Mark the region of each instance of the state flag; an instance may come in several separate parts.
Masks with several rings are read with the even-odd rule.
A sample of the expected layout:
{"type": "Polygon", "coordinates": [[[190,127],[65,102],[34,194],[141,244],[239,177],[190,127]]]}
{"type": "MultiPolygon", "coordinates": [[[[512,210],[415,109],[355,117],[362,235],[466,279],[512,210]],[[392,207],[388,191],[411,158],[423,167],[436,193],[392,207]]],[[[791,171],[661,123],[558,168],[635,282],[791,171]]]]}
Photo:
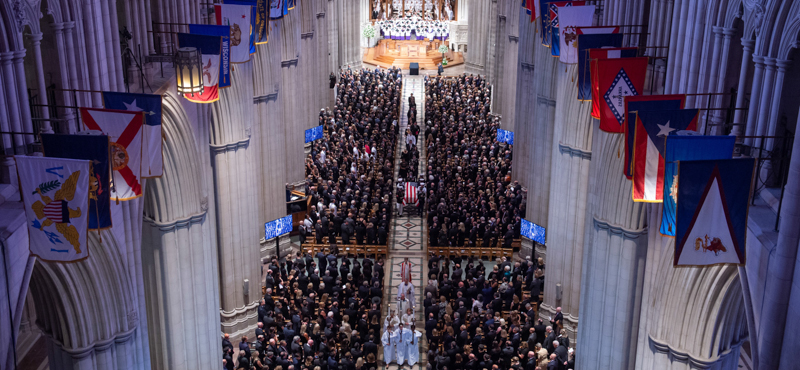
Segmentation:
{"type": "Polygon", "coordinates": [[[162,134],[162,95],[152,94],[129,93],[113,92],[103,92],[104,108],[108,109],[123,110],[137,112],[144,112],[144,122],[142,136],[142,178],[160,177],[163,173],[162,134]]]}
{"type": "Polygon", "coordinates": [[[625,116],[624,107],[624,96],[642,95],[643,93],[648,61],[648,57],[601,59],[597,61],[599,75],[598,80],[598,94],[592,100],[599,100],[600,116],[600,129],[606,132],[615,133],[624,133],[623,124],[625,116]]]}
{"type": "Polygon", "coordinates": [[[231,86],[230,71],[230,27],[226,25],[212,25],[190,24],[188,26],[190,34],[213,36],[217,36],[221,38],[221,53],[218,88],[226,88],[231,86]]]}
{"type": "Polygon", "coordinates": [[[270,19],[280,19],[286,14],[285,10],[286,10],[286,0],[269,0],[269,7],[270,5],[269,13],[270,19]]]}
{"type": "Polygon", "coordinates": [[[267,0],[224,0],[224,4],[251,6],[251,12],[250,19],[251,23],[250,44],[250,54],[254,54],[256,52],[255,45],[260,44],[267,43],[268,39],[268,21],[269,17],[268,12],[267,0]]]}
{"type": "Polygon", "coordinates": [[[69,262],[81,260],[88,257],[86,237],[88,228],[90,176],[90,160],[82,160],[18,155],[14,157],[19,178],[20,189],[29,237],[30,254],[45,261],[56,262],[69,262]]]}
{"type": "Polygon", "coordinates": [[[202,70],[203,89],[202,93],[188,93],[183,96],[188,100],[197,103],[210,103],[219,100],[219,83],[221,60],[222,42],[222,38],[218,36],[211,36],[181,33],[178,33],[178,39],[179,47],[196,47],[201,54],[202,60],[202,70]]]}
{"type": "Polygon", "coordinates": [[[622,46],[623,35],[619,33],[620,27],[579,27],[577,30],[578,88],[578,100],[585,101],[591,99],[591,74],[589,54],[589,49],[600,48],[617,48],[622,46]]]}
{"type": "Polygon", "coordinates": [[[251,41],[253,41],[251,29],[252,29],[251,18],[253,7],[248,5],[222,4],[215,4],[215,15],[217,25],[224,25],[229,27],[230,31],[230,63],[242,63],[250,61],[251,41]]]}
{"type": "Polygon", "coordinates": [[[144,113],[127,111],[87,108],[80,108],[80,112],[85,128],[89,131],[95,131],[110,136],[110,152],[112,171],[112,197],[118,200],[129,200],[143,196],[140,183],[141,177],[142,142],[142,128],[144,120],[144,113]]]}
{"type": "Polygon", "coordinates": [[[287,0],[287,4],[286,6],[287,10],[293,10],[296,6],[297,0],[287,0]]]}
{"type": "Polygon", "coordinates": [[[66,158],[92,161],[89,170],[89,186],[88,229],[92,230],[105,229],[112,227],[110,204],[110,168],[109,137],[105,135],[75,135],[41,134],[41,140],[45,156],[55,158],[66,158]]]}
{"type": "Polygon", "coordinates": [[[578,61],[578,53],[577,44],[578,28],[591,26],[593,22],[595,11],[595,5],[585,5],[581,6],[564,7],[559,9],[559,59],[562,63],[571,64],[576,64],[578,61]]]}
{"type": "Polygon", "coordinates": [[[698,109],[681,109],[683,110],[659,111],[637,111],[636,124],[634,134],[633,171],[633,201],[638,202],[662,202],[664,177],[664,160],[666,136],[678,132],[687,130],[692,131],[696,130],[698,109]]]}
{"type": "Polygon", "coordinates": [[[636,121],[636,111],[667,111],[683,109],[685,102],[685,94],[675,94],[671,95],[649,95],[625,96],[625,105],[626,119],[623,125],[625,130],[625,139],[624,174],[628,179],[632,179],[633,174],[632,169],[632,163],[634,143],[634,136],[636,121]]]}
{"type": "Polygon", "coordinates": [[[732,158],[735,141],[735,136],[691,136],[678,134],[668,136],[666,141],[664,175],[663,201],[662,220],[659,232],[663,235],[673,237],[675,236],[675,215],[678,197],[677,190],[678,180],[677,167],[679,161],[721,159],[728,159],[732,158]]]}
{"type": "Polygon", "coordinates": [[[584,6],[587,1],[556,1],[554,2],[548,2],[549,20],[549,29],[551,53],[552,56],[559,56],[560,45],[559,36],[560,18],[559,13],[560,9],[578,6],[584,6]]]}
{"type": "Polygon", "coordinates": [[[541,29],[542,45],[549,47],[551,42],[550,25],[550,17],[549,4],[548,0],[533,0],[535,1],[539,1],[539,7],[536,8],[539,13],[540,11],[539,17],[541,21],[541,29]]]}
{"type": "Polygon", "coordinates": [[[745,247],[749,206],[752,190],[751,186],[756,162],[754,158],[736,158],[738,159],[682,161],[678,163],[678,199],[676,215],[676,236],[674,266],[691,266],[721,264],[744,264],[746,260],[745,247]]]}
{"type": "Polygon", "coordinates": [[[605,59],[628,58],[632,58],[637,56],[638,50],[637,48],[630,47],[628,48],[612,48],[590,49],[589,50],[590,69],[592,105],[592,110],[591,117],[599,119],[600,117],[600,103],[602,99],[602,94],[600,94],[599,81],[600,70],[598,68],[598,61],[605,59]]]}

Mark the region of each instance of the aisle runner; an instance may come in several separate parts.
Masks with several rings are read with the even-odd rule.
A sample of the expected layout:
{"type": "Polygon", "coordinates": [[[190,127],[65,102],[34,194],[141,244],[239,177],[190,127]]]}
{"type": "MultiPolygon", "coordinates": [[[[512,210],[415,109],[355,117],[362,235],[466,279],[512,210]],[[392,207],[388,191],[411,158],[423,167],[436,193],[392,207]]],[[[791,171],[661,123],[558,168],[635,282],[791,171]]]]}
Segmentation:
{"type": "MultiPolygon", "coordinates": [[[[400,265],[406,256],[413,265],[412,270],[412,281],[415,287],[417,310],[417,330],[424,332],[424,325],[422,303],[422,291],[428,278],[422,274],[427,274],[427,250],[423,234],[425,220],[417,215],[409,216],[407,210],[404,217],[393,217],[393,231],[390,237],[389,252],[387,263],[388,277],[383,283],[390,288],[385,290],[384,302],[389,302],[392,309],[396,309],[397,286],[401,283],[400,272],[400,265]]],[[[418,138],[417,146],[420,153],[420,175],[425,175],[425,155],[424,130],[424,83],[423,76],[412,76],[404,75],[401,108],[400,126],[398,140],[400,140],[395,158],[395,179],[398,175],[400,162],[400,154],[405,147],[403,134],[409,125],[407,117],[408,108],[408,97],[413,93],[416,101],[417,117],[417,123],[420,127],[420,134],[418,138]]],[[[419,362],[412,367],[406,364],[401,367],[405,369],[423,370],[427,361],[424,335],[420,347],[420,352],[419,362]]],[[[401,368],[395,362],[382,369],[394,370],[401,368]]],[[[388,308],[385,304],[383,308],[385,318],[388,313],[388,308]]],[[[383,359],[382,350],[379,358],[383,359]]]]}

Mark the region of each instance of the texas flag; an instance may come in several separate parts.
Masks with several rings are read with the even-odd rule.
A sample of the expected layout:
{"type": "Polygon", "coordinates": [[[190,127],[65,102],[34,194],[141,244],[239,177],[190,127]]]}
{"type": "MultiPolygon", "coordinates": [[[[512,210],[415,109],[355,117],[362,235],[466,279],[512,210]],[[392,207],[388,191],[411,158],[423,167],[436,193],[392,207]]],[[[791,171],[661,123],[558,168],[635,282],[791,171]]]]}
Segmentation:
{"type": "Polygon", "coordinates": [[[601,59],[597,61],[598,69],[598,94],[593,96],[593,100],[599,100],[600,120],[600,129],[606,132],[615,133],[624,133],[623,124],[625,116],[624,105],[624,96],[642,95],[643,93],[648,61],[648,57],[601,59]]]}
{"type": "Polygon", "coordinates": [[[141,169],[143,178],[160,177],[163,173],[162,136],[162,95],[150,94],[111,92],[103,92],[104,108],[130,111],[135,112],[144,112],[145,118],[143,127],[142,150],[142,165],[141,169]]]}
{"type": "Polygon", "coordinates": [[[676,217],[676,236],[674,266],[683,265],[743,264],[746,260],[745,247],[747,228],[747,219],[752,191],[751,186],[756,164],[755,158],[738,158],[736,159],[681,161],[678,166],[679,181],[677,188],[678,199],[676,217]]]}
{"type": "Polygon", "coordinates": [[[141,178],[142,148],[142,127],[145,120],[143,112],[87,108],[80,108],[80,114],[86,130],[101,132],[110,138],[111,165],[113,170],[112,179],[112,198],[119,200],[128,200],[140,197],[142,194],[140,182],[141,178]]]}
{"type": "MultiPolygon", "coordinates": [[[[623,35],[619,33],[620,28],[617,25],[612,27],[581,27],[577,28],[577,42],[578,76],[578,100],[584,101],[591,99],[591,75],[589,55],[589,49],[600,48],[617,48],[622,46],[623,35]]],[[[632,56],[635,56],[635,50],[632,56]]]]}
{"type": "Polygon", "coordinates": [[[602,98],[602,94],[600,94],[599,81],[600,70],[598,68],[598,61],[604,59],[627,58],[637,57],[638,49],[634,47],[630,47],[626,48],[613,48],[591,49],[589,51],[589,55],[591,75],[590,74],[591,81],[592,111],[591,116],[600,119],[600,103],[602,98]]]}
{"type": "Polygon", "coordinates": [[[569,64],[574,64],[578,63],[578,51],[577,46],[578,28],[591,26],[593,22],[595,11],[595,5],[585,5],[581,6],[564,7],[559,10],[559,59],[562,63],[569,64]]]}
{"type": "Polygon", "coordinates": [[[220,36],[213,36],[178,33],[178,39],[179,47],[195,47],[200,51],[202,58],[202,73],[203,89],[202,93],[184,94],[184,97],[188,100],[197,103],[209,103],[217,101],[219,97],[218,85],[219,81],[221,60],[222,40],[220,36]]]}
{"type": "Polygon", "coordinates": [[[250,60],[251,43],[255,41],[252,36],[251,18],[253,7],[248,5],[222,4],[215,4],[216,25],[225,25],[230,27],[230,59],[231,63],[243,63],[250,60]]]}
{"type": "Polygon", "coordinates": [[[633,175],[631,162],[633,157],[634,137],[637,111],[666,111],[683,109],[685,102],[685,94],[673,94],[671,95],[649,95],[625,96],[625,105],[626,119],[624,125],[625,146],[624,163],[624,174],[630,180],[633,175]]]}
{"type": "Polygon", "coordinates": [[[638,111],[637,114],[634,135],[633,170],[633,201],[638,202],[662,202],[663,193],[666,138],[670,134],[688,130],[692,131],[696,130],[698,109],[683,109],[679,110],[657,111],[638,111]]]}

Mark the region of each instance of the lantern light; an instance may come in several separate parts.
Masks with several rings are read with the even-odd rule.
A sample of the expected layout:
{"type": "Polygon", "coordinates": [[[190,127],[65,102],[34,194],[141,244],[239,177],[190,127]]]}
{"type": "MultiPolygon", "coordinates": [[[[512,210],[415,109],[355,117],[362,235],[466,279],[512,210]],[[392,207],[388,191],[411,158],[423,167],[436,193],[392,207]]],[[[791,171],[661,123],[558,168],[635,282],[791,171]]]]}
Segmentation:
{"type": "Polygon", "coordinates": [[[177,91],[182,94],[191,94],[193,97],[195,93],[200,94],[203,92],[203,82],[201,77],[202,71],[202,63],[200,55],[196,47],[180,47],[174,57],[174,65],[176,70],[177,86],[177,91]]]}

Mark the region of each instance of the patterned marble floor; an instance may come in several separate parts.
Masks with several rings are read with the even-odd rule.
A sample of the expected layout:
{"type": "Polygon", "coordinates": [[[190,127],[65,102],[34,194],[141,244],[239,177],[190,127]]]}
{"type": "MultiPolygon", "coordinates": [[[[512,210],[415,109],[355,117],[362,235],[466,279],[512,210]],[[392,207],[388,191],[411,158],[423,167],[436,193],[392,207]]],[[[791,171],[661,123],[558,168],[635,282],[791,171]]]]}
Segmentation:
{"type": "MultiPolygon", "coordinates": [[[[401,281],[400,274],[400,265],[406,257],[413,264],[412,271],[412,280],[415,286],[418,325],[417,330],[424,332],[424,321],[422,320],[421,295],[424,285],[427,281],[427,254],[425,242],[426,237],[423,232],[426,220],[418,215],[411,215],[407,213],[403,216],[394,218],[392,235],[390,235],[389,252],[387,259],[389,273],[384,282],[389,289],[385,290],[384,302],[392,302],[391,308],[395,309],[397,287],[401,281]]],[[[403,81],[403,90],[401,106],[400,134],[396,156],[395,167],[395,179],[398,175],[400,154],[405,147],[402,134],[409,125],[407,118],[408,106],[408,98],[413,91],[415,97],[417,109],[417,122],[420,126],[422,132],[424,132],[424,83],[423,76],[409,76],[405,75],[403,81]]],[[[423,370],[427,362],[423,340],[420,346],[420,352],[419,362],[412,367],[406,364],[402,366],[393,363],[382,368],[387,370],[406,369],[423,370]]],[[[420,151],[420,164],[419,173],[424,176],[426,159],[424,138],[424,134],[419,134],[417,145],[420,151]]],[[[384,309],[384,316],[388,313],[388,305],[384,309]]]]}

